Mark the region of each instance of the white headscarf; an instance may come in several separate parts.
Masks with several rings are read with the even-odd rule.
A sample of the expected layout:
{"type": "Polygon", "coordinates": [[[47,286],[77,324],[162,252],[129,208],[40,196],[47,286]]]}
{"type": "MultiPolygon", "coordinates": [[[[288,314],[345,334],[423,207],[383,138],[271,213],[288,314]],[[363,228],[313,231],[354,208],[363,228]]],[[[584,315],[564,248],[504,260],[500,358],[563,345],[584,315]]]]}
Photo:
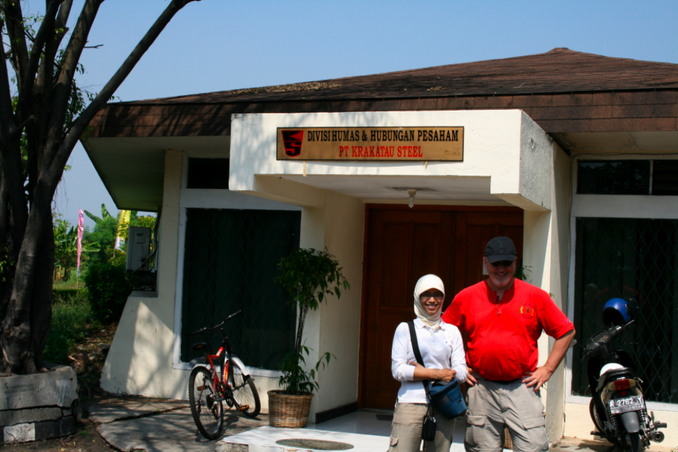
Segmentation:
{"type": "Polygon", "coordinates": [[[434,315],[430,315],[421,307],[420,300],[420,294],[430,289],[436,289],[441,291],[444,296],[445,292],[443,281],[437,276],[429,273],[428,275],[422,276],[415,285],[414,294],[414,311],[417,317],[428,326],[434,329],[439,326],[443,302],[441,302],[438,310],[434,315]]]}

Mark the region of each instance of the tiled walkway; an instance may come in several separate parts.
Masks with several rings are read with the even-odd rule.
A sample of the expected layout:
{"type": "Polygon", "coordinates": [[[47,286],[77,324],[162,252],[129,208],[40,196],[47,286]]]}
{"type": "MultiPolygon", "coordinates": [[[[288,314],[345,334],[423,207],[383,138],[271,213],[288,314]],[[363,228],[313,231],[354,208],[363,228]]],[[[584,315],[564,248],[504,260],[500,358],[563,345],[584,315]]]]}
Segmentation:
{"type": "MultiPolygon", "coordinates": [[[[317,451],[324,441],[334,443],[327,445],[335,450],[342,445],[352,452],[387,452],[389,445],[389,438],[391,427],[391,414],[387,412],[359,411],[319,424],[310,425],[302,429],[284,429],[265,426],[225,438],[219,442],[215,451],[222,452],[285,452],[293,449],[303,452],[312,450],[317,451]],[[290,443],[289,440],[301,440],[296,443],[290,443]]],[[[450,452],[463,452],[463,419],[457,421],[454,436],[454,442],[450,452]]]]}

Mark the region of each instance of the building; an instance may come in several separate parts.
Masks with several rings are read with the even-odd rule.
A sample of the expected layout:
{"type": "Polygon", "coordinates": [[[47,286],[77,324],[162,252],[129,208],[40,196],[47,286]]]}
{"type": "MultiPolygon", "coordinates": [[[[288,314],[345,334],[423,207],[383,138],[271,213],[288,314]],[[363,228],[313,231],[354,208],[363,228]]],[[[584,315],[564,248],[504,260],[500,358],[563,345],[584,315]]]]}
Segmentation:
{"type": "MultiPolygon", "coordinates": [[[[678,65],[605,57],[558,48],[543,54],[375,75],[107,105],[91,123],[91,132],[82,142],[118,208],[159,212],[157,290],[131,294],[102,375],[102,386],[109,391],[184,399],[191,355],[189,333],[243,307],[243,314],[234,325],[235,348],[253,368],[260,393],[277,386],[276,362],[288,344],[295,317],[280,302],[284,297],[272,281],[277,260],[294,246],[325,248],[339,259],[352,290],[309,315],[305,340],[315,357],[329,350],[337,358],[320,377],[320,388],[311,410],[318,421],[357,407],[392,408],[398,384],[390,377],[390,344],[396,324],[412,317],[411,298],[415,281],[429,271],[442,276],[449,294],[446,303],[462,288],[482,279],[481,257],[485,241],[499,233],[514,238],[526,280],[546,290],[575,323],[579,344],[603,327],[600,313],[606,299],[622,296],[637,307],[637,322],[624,339],[642,365],[650,409],[667,424],[667,443],[678,444],[678,330],[678,65]]],[[[584,437],[592,430],[580,347],[574,346],[546,390],[547,425],[552,441],[563,434],[584,437]]],[[[539,344],[542,361],[548,355],[550,341],[544,336],[539,344]]]]}

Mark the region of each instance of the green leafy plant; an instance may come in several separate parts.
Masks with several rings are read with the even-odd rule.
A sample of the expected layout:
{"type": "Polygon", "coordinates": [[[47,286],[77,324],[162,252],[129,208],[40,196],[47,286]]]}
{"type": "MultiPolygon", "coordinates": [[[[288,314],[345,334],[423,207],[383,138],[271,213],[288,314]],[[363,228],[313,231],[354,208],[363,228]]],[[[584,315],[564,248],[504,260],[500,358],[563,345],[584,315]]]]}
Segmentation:
{"type": "Polygon", "coordinates": [[[319,389],[319,385],[316,380],[319,371],[329,364],[330,360],[333,356],[330,352],[325,352],[312,369],[305,371],[306,358],[304,357],[309,355],[310,349],[305,346],[301,346],[299,352],[291,352],[286,355],[280,365],[280,369],[283,373],[279,380],[279,385],[284,388],[286,393],[290,394],[311,393],[319,389]]]}
{"type": "Polygon", "coordinates": [[[83,213],[95,223],[93,230],[86,233],[84,242],[89,243],[95,243],[98,249],[98,253],[92,256],[92,261],[102,262],[106,262],[112,259],[115,255],[114,251],[116,236],[118,225],[118,218],[111,215],[104,204],[101,205],[101,218],[86,210],[83,213]]]}
{"type": "Polygon", "coordinates": [[[516,266],[516,270],[514,274],[514,276],[518,279],[528,282],[527,279],[528,278],[530,273],[531,273],[531,267],[529,266],[524,265],[523,261],[521,260],[519,264],[516,266]]]}
{"type": "Polygon", "coordinates": [[[132,288],[126,277],[124,265],[117,265],[109,263],[96,263],[89,266],[87,274],[85,276],[85,283],[89,296],[89,300],[95,319],[104,324],[108,324],[119,320],[122,314],[127,298],[131,292],[132,288]]]}
{"type": "Polygon", "coordinates": [[[293,309],[298,309],[298,317],[294,349],[287,354],[280,365],[281,375],[279,382],[286,394],[296,394],[312,392],[319,388],[316,378],[320,370],[328,365],[333,355],[328,352],[324,353],[317,362],[310,370],[306,370],[306,358],[311,350],[302,343],[304,327],[307,314],[309,310],[316,310],[328,296],[335,296],[339,300],[343,290],[347,290],[349,285],[342,273],[342,269],[335,257],[327,252],[313,249],[297,248],[287,256],[282,258],[278,265],[280,274],[276,279],[291,296],[290,304],[293,309]]]}
{"type": "Polygon", "coordinates": [[[46,344],[44,354],[45,360],[51,363],[69,365],[68,355],[74,350],[76,345],[84,340],[89,328],[94,323],[92,311],[87,299],[85,290],[65,289],[55,288],[53,298],[53,313],[52,324],[46,344]]]}
{"type": "MultiPolygon", "coordinates": [[[[77,265],[77,253],[78,237],[77,228],[70,225],[68,221],[56,217],[56,214],[53,220],[54,240],[55,269],[54,276],[54,281],[69,281],[71,276],[71,272],[77,265]]],[[[83,241],[81,251],[81,259],[84,263],[87,255],[98,251],[97,244],[83,241]]]]}

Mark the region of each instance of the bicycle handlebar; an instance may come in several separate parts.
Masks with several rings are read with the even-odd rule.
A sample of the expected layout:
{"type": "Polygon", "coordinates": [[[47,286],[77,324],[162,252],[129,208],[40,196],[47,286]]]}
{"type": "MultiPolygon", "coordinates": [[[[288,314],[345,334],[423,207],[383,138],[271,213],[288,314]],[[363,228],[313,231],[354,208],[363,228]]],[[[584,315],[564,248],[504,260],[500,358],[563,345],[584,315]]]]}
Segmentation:
{"type": "Polygon", "coordinates": [[[218,329],[222,327],[225,323],[234,317],[242,312],[242,308],[226,317],[222,322],[214,326],[210,327],[203,327],[193,332],[189,333],[191,336],[200,334],[210,330],[218,329]]]}

